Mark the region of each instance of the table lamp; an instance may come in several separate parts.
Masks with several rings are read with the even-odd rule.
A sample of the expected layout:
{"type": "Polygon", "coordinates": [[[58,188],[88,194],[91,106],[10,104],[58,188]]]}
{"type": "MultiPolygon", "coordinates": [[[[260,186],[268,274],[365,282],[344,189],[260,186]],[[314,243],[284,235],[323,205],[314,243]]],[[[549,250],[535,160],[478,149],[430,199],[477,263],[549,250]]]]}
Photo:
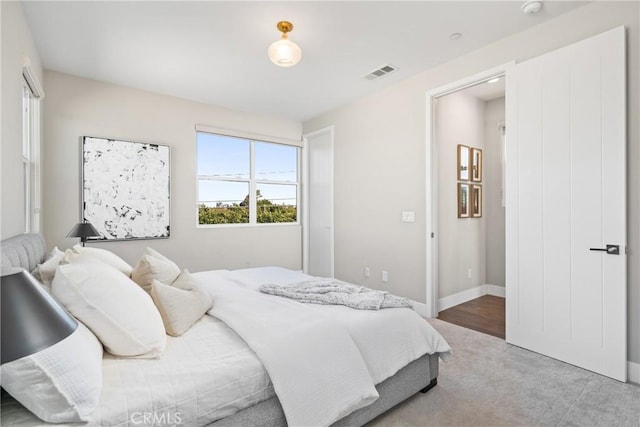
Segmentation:
{"type": "Polygon", "coordinates": [[[64,339],[77,329],[78,323],[58,302],[43,289],[41,284],[28,272],[21,268],[2,268],[0,282],[0,298],[1,320],[0,331],[1,341],[0,364],[4,364],[41,351],[64,339]]]}
{"type": "Polygon", "coordinates": [[[100,237],[100,234],[91,223],[85,221],[75,225],[70,232],[65,236],[68,238],[75,237],[79,237],[81,241],[83,247],[84,247],[88,237],[100,237]]]}

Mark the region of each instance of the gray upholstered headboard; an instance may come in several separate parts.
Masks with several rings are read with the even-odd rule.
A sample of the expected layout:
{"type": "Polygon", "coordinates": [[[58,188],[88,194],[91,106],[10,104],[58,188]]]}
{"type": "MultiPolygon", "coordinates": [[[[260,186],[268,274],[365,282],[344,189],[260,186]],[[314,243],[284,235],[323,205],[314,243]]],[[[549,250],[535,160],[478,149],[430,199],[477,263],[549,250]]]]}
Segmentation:
{"type": "Polygon", "coordinates": [[[36,265],[43,262],[46,257],[46,245],[44,237],[38,233],[26,233],[1,241],[0,244],[0,252],[2,260],[2,267],[22,267],[31,272],[36,266],[36,265]]]}

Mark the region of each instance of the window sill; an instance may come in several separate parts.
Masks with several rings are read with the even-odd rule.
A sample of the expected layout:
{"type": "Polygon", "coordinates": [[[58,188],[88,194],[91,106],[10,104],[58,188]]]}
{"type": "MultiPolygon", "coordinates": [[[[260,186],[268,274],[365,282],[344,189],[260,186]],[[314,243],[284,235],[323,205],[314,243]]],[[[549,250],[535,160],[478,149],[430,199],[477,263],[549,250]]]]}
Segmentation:
{"type": "Polygon", "coordinates": [[[232,228],[252,228],[275,227],[300,226],[302,224],[299,222],[288,222],[286,223],[261,223],[251,224],[247,223],[233,224],[197,224],[196,227],[198,229],[209,229],[232,228]]]}

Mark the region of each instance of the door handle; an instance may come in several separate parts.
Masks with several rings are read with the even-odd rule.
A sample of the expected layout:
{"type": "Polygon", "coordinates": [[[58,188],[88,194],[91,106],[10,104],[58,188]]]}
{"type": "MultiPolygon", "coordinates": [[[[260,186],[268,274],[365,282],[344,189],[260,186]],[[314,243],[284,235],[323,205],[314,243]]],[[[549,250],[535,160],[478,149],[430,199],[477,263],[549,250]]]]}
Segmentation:
{"type": "Polygon", "coordinates": [[[615,255],[619,255],[620,253],[620,249],[619,245],[611,245],[607,244],[605,248],[590,248],[590,251],[602,251],[608,253],[606,254],[615,255]]]}

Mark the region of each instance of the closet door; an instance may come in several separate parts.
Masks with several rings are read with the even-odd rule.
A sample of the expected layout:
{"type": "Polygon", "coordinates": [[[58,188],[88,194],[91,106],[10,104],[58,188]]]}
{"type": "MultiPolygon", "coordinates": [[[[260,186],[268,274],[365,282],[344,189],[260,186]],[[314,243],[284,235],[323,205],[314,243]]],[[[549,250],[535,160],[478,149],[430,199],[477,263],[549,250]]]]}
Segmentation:
{"type": "Polygon", "coordinates": [[[511,343],[622,381],[626,381],[627,282],[626,277],[626,140],[625,29],[621,27],[516,65],[507,76],[507,127],[509,134],[507,149],[506,250],[506,340],[511,343]]]}
{"type": "Polygon", "coordinates": [[[334,277],[334,194],[333,190],[334,182],[333,175],[334,171],[333,162],[334,155],[333,146],[333,126],[303,136],[305,140],[305,179],[303,191],[305,191],[306,208],[303,222],[304,232],[304,263],[303,270],[310,275],[325,277],[334,277]]]}

